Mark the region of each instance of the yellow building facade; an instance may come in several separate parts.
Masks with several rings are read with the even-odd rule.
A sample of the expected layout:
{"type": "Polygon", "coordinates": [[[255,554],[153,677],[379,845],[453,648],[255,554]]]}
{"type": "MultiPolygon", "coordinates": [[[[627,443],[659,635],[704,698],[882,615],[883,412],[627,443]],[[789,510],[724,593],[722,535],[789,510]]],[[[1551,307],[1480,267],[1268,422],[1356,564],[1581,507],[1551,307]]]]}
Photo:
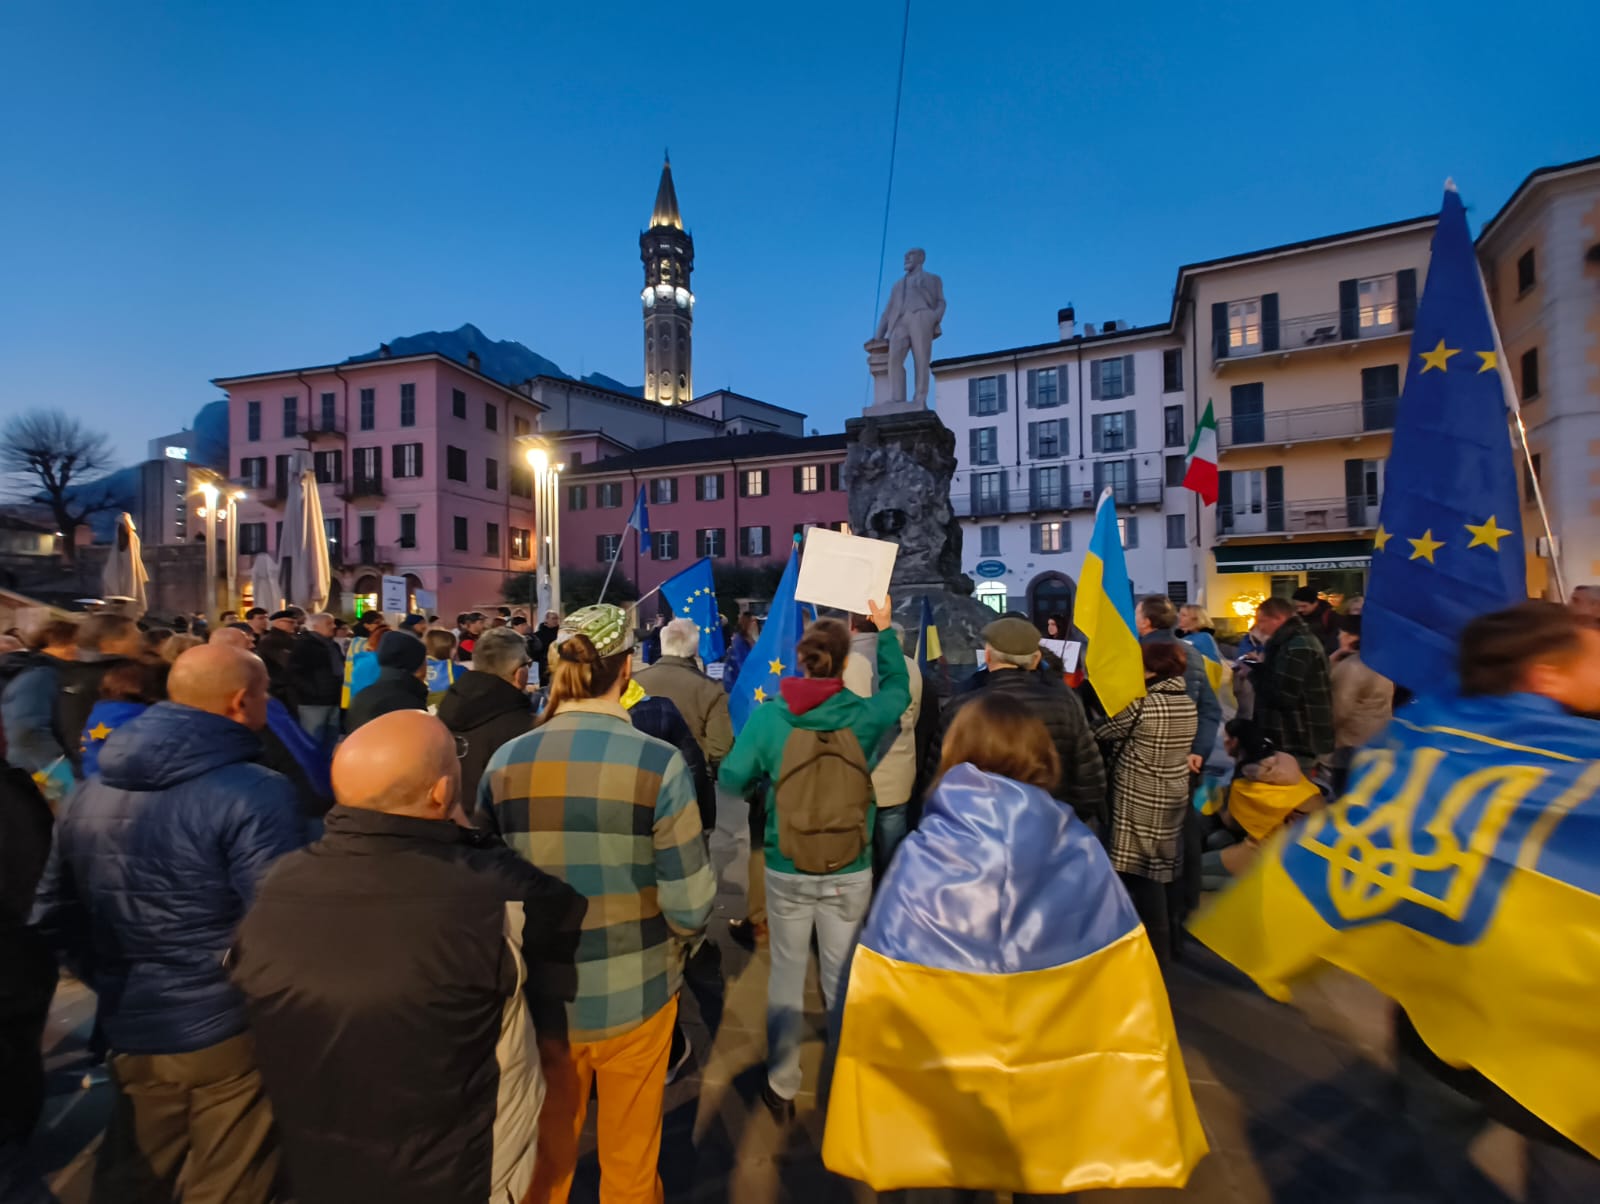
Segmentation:
{"type": "Polygon", "coordinates": [[[1219,624],[1237,628],[1262,598],[1312,585],[1338,600],[1364,591],[1397,405],[1405,381],[1411,331],[1426,275],[1434,215],[1185,266],[1179,273],[1174,320],[1185,328],[1198,412],[1211,402],[1218,427],[1219,499],[1198,515],[1205,605],[1219,624]]]}

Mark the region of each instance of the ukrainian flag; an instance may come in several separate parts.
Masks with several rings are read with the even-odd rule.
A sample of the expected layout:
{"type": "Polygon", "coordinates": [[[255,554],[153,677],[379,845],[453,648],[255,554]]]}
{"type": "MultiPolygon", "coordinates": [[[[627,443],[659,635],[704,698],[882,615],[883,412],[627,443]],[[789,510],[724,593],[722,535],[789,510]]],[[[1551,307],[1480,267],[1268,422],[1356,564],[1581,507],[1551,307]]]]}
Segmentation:
{"type": "Polygon", "coordinates": [[[1435,698],[1415,702],[1359,759],[1350,789],[1341,801],[1279,838],[1192,926],[1194,935],[1253,977],[1266,993],[1285,1000],[1292,979],[1324,961],[1371,982],[1403,1007],[1428,1047],[1449,1064],[1476,1069],[1541,1119],[1593,1154],[1600,1155],[1600,1033],[1594,1008],[1600,989],[1600,744],[1594,721],[1568,715],[1554,702],[1524,694],[1501,697],[1435,698]]]}
{"type": "Polygon", "coordinates": [[[1087,638],[1086,675],[1107,715],[1115,715],[1146,693],[1141,649],[1135,627],[1132,588],[1126,569],[1112,491],[1108,487],[1100,497],[1094,528],[1082,568],[1074,613],[1075,623],[1087,638]]]}
{"type": "Polygon", "coordinates": [[[957,1187],[1059,1194],[1097,1187],[1182,1186],[1207,1147],[1190,1093],[1162,980],[1145,932],[1096,837],[1044,791],[963,764],[948,772],[931,796],[920,825],[899,848],[879,891],[850,967],[822,1150],[827,1167],[883,1191],[913,1187],[957,1187]]]}
{"type": "Polygon", "coordinates": [[[1214,693],[1221,695],[1226,674],[1221,652],[1213,635],[1205,630],[1184,634],[1182,638],[1200,652],[1203,658],[1208,681],[1214,693]]]}

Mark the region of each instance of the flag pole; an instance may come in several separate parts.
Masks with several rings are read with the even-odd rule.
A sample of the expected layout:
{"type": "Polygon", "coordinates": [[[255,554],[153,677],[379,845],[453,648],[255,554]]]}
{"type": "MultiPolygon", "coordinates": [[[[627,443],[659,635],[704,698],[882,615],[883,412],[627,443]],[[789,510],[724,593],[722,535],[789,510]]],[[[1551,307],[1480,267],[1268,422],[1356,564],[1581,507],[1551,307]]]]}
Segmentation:
{"type": "Polygon", "coordinates": [[[603,583],[602,588],[597,599],[597,604],[603,601],[622,549],[625,543],[628,531],[632,529],[631,513],[630,518],[625,526],[611,560],[607,575],[603,583]]]}
{"type": "Polygon", "coordinates": [[[1555,582],[1559,601],[1566,602],[1567,593],[1561,568],[1557,540],[1553,531],[1541,483],[1535,471],[1519,398],[1510,370],[1498,323],[1488,302],[1488,291],[1481,264],[1477,264],[1478,273],[1493,334],[1497,369],[1524,461],[1527,480],[1532,483],[1535,501],[1545,536],[1550,570],[1555,582]]]}

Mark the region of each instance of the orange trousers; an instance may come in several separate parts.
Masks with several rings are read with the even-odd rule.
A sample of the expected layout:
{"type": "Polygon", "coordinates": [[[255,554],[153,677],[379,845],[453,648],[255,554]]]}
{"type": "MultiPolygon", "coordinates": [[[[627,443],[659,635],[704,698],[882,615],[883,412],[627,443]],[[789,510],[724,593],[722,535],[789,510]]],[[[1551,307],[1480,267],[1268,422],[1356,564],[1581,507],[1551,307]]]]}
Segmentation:
{"type": "Polygon", "coordinates": [[[634,1030],[610,1039],[590,1043],[538,1042],[547,1091],[540,1116],[534,1180],[523,1204],[566,1204],[571,1189],[592,1085],[598,1088],[598,1154],[601,1173],[600,1196],[601,1204],[663,1204],[663,1190],[658,1170],[666,1073],[677,1012],[676,998],[634,1030]]]}

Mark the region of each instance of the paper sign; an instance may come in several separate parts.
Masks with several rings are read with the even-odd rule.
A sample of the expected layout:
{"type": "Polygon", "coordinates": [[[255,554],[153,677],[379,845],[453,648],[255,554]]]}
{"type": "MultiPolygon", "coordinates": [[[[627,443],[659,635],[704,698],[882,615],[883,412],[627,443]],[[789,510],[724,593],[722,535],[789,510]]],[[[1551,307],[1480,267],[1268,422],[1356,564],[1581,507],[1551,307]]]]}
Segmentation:
{"type": "Polygon", "coordinates": [[[437,609],[437,600],[435,591],[419,589],[414,591],[414,601],[419,611],[431,614],[437,609]]]}
{"type": "Polygon", "coordinates": [[[1076,671],[1083,646],[1079,641],[1043,639],[1040,643],[1041,648],[1052,651],[1062,662],[1064,672],[1069,673],[1076,671]]]}
{"type": "Polygon", "coordinates": [[[383,612],[403,614],[408,612],[406,581],[404,576],[383,575],[381,582],[380,608],[383,612]]]}
{"type": "Polygon", "coordinates": [[[899,545],[890,542],[843,534],[824,527],[811,527],[806,534],[795,596],[799,601],[860,614],[868,614],[868,599],[880,603],[886,596],[899,545]]]}

